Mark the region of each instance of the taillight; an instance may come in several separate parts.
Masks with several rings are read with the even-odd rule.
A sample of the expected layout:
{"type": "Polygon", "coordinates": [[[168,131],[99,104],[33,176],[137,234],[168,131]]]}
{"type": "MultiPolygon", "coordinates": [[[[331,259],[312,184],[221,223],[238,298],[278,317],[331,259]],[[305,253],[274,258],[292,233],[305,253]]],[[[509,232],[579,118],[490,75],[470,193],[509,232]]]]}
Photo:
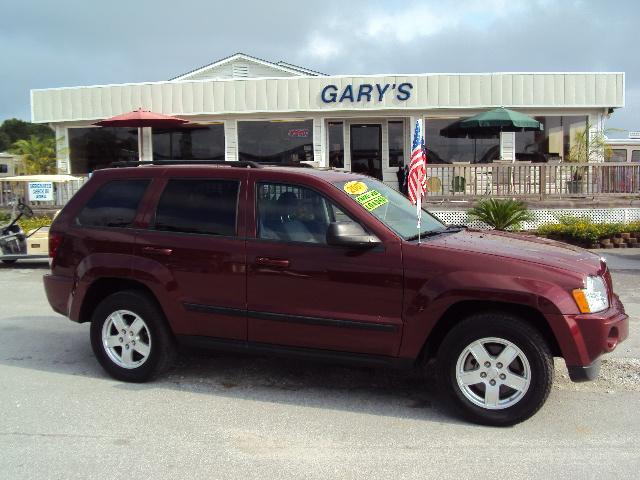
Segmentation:
{"type": "Polygon", "coordinates": [[[58,251],[63,239],[63,235],[59,233],[49,232],[49,256],[51,260],[50,263],[51,267],[53,267],[58,251]]]}

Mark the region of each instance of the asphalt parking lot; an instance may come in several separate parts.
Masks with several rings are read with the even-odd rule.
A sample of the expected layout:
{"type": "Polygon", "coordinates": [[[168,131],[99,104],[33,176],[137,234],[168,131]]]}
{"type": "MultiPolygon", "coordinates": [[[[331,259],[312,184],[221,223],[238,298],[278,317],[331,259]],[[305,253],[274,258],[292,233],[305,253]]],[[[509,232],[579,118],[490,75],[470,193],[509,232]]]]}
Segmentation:
{"type": "Polygon", "coordinates": [[[157,382],[141,385],[120,383],[104,375],[90,349],[87,324],[77,325],[50,311],[40,280],[48,265],[30,262],[0,269],[0,478],[151,478],[331,479],[336,478],[510,478],[635,478],[640,468],[640,327],[640,254],[633,252],[606,252],[616,287],[631,317],[631,337],[606,359],[599,381],[585,384],[569,383],[562,362],[557,363],[555,386],[546,406],[528,422],[503,430],[466,424],[448,414],[436,397],[432,381],[413,372],[348,367],[287,360],[200,353],[182,353],[175,369],[157,382]]]}

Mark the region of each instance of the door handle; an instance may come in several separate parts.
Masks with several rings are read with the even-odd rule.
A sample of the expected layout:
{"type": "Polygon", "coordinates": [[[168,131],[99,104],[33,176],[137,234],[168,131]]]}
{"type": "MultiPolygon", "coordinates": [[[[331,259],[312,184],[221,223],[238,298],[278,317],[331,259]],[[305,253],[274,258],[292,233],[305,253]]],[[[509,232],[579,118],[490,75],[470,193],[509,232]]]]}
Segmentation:
{"type": "Polygon", "coordinates": [[[141,248],[143,252],[148,254],[164,256],[168,256],[172,254],[172,249],[168,248],[163,248],[146,246],[146,247],[141,248]]]}
{"type": "Polygon", "coordinates": [[[276,259],[265,257],[256,257],[256,264],[262,266],[266,266],[280,268],[288,268],[290,264],[289,260],[283,259],[276,259]]]}

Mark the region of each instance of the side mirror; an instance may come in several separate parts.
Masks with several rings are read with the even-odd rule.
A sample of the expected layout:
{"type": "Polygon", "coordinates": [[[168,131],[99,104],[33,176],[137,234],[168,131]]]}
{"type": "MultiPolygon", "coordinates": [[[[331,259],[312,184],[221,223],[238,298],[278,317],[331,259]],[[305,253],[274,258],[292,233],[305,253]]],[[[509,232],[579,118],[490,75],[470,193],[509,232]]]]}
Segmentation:
{"type": "Polygon", "coordinates": [[[327,244],[335,246],[343,246],[365,248],[374,247],[381,244],[379,238],[374,235],[367,233],[359,223],[353,222],[331,222],[326,235],[327,244]]]}

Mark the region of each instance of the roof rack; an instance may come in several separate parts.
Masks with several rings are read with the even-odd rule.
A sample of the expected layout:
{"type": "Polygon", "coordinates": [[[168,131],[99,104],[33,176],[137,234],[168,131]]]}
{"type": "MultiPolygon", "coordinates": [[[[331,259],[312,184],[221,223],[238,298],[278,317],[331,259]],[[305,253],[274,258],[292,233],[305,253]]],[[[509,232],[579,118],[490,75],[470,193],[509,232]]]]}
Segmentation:
{"type": "Polygon", "coordinates": [[[234,161],[212,160],[155,160],[151,161],[117,161],[110,164],[113,167],[132,167],[148,165],[156,165],[160,166],[175,165],[220,165],[232,167],[249,168],[260,168],[263,166],[257,162],[249,161],[234,161]]]}

